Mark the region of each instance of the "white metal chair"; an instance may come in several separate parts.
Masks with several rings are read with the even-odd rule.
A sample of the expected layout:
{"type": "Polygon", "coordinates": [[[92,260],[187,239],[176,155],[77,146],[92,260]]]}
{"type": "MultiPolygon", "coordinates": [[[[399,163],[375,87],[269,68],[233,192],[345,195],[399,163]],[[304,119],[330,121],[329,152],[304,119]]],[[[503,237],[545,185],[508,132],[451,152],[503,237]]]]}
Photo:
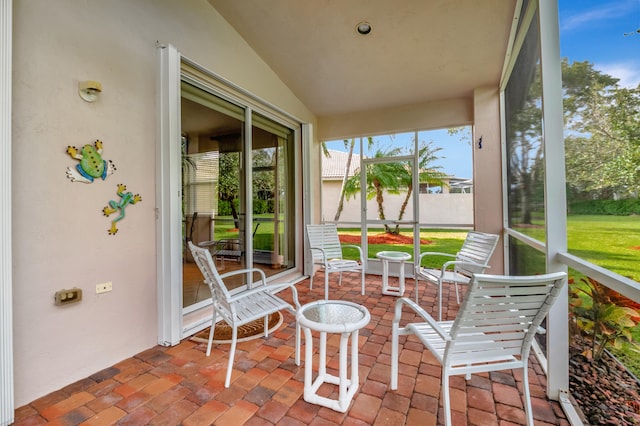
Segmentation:
{"type": "MultiPolygon", "coordinates": [[[[284,309],[291,311],[295,317],[296,309],[300,307],[295,286],[291,283],[272,285],[267,285],[264,272],[256,268],[235,270],[224,274],[218,274],[212,256],[207,249],[198,247],[189,241],[189,247],[194,259],[211,291],[212,298],[213,314],[206,355],[210,356],[216,321],[220,316],[232,329],[232,340],[225,382],[225,387],[229,387],[237,339],[237,333],[238,327],[264,317],[264,336],[268,338],[268,316],[284,309]],[[248,282],[246,289],[229,292],[222,279],[239,274],[247,274],[248,282]],[[287,288],[291,288],[295,307],[274,294],[287,288]],[[254,273],[258,273],[261,279],[256,283],[252,283],[254,273]]],[[[300,363],[299,349],[300,345],[299,325],[296,325],[296,366],[300,363]]]]}
{"type": "Polygon", "coordinates": [[[391,390],[397,389],[398,379],[399,336],[413,334],[430,350],[442,365],[442,394],[446,426],[451,424],[449,389],[449,376],[465,374],[468,381],[473,373],[522,368],[525,411],[528,425],[533,426],[533,420],[527,371],[529,353],[535,334],[566,282],[566,274],[561,272],[536,276],[516,277],[479,274],[473,276],[467,295],[454,321],[436,321],[423,309],[410,299],[404,298],[397,300],[392,329],[392,343],[391,390]],[[404,304],[427,322],[408,324],[400,328],[400,323],[404,304]]]}
{"type": "MultiPolygon", "coordinates": [[[[364,260],[363,253],[360,247],[356,245],[346,245],[343,247],[351,247],[358,250],[360,261],[344,259],[342,251],[343,246],[341,245],[335,224],[325,224],[321,225],[313,224],[309,224],[306,226],[310,252],[314,265],[318,265],[325,271],[325,299],[328,299],[328,279],[329,273],[336,272],[340,273],[339,285],[341,285],[342,272],[349,271],[360,272],[361,278],[362,295],[365,295],[364,272],[364,260]]],[[[310,281],[310,289],[313,285],[313,277],[316,271],[313,271],[310,281]]]]}
{"type": "Polygon", "coordinates": [[[483,273],[489,267],[488,262],[496,247],[499,235],[483,233],[470,230],[459,252],[455,255],[437,252],[427,252],[421,253],[418,260],[415,264],[415,301],[419,304],[418,289],[418,279],[426,280],[438,286],[438,319],[442,321],[442,285],[444,281],[455,284],[457,302],[460,303],[458,284],[469,284],[472,274],[483,273]],[[423,258],[427,256],[451,257],[455,260],[445,262],[440,269],[430,269],[421,266],[423,258]]]}

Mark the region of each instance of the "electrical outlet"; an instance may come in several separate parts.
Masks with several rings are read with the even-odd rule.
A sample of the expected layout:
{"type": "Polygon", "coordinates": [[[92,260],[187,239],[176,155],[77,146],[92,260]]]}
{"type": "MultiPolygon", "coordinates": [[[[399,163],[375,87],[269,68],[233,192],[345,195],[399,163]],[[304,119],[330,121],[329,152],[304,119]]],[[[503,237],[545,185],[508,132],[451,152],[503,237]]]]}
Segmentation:
{"type": "Polygon", "coordinates": [[[112,291],[112,282],[106,282],[104,283],[96,284],[96,293],[98,294],[112,291]]]}

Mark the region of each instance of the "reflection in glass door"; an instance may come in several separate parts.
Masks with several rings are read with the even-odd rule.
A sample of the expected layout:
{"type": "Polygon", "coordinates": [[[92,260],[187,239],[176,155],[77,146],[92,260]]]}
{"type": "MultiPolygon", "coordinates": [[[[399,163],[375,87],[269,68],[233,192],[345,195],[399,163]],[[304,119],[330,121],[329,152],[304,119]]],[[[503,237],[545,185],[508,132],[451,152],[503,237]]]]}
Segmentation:
{"type": "MultiPolygon", "coordinates": [[[[294,131],[257,113],[251,113],[251,135],[245,135],[245,109],[183,81],[181,109],[182,121],[182,153],[183,277],[183,308],[198,309],[200,303],[210,298],[209,289],[203,284],[202,277],[187,248],[187,242],[208,248],[220,273],[251,266],[261,268],[268,277],[294,267],[294,231],[293,161],[294,131]],[[249,148],[249,161],[245,154],[249,148]]],[[[246,284],[247,275],[237,275],[225,280],[226,285],[232,289],[246,284]]]]}
{"type": "Polygon", "coordinates": [[[187,241],[209,249],[220,272],[232,268],[239,268],[246,263],[243,247],[244,237],[241,224],[244,213],[240,195],[242,170],[240,161],[243,150],[244,110],[239,106],[183,82],[181,108],[182,122],[182,189],[183,237],[184,241],[183,256],[183,308],[211,298],[209,290],[203,283],[203,279],[187,248],[187,241]]]}
{"type": "Polygon", "coordinates": [[[254,266],[260,267],[268,277],[294,266],[294,251],[295,243],[293,199],[294,184],[293,165],[293,132],[289,128],[280,125],[254,112],[252,116],[252,181],[253,207],[252,211],[253,255],[254,266]]]}

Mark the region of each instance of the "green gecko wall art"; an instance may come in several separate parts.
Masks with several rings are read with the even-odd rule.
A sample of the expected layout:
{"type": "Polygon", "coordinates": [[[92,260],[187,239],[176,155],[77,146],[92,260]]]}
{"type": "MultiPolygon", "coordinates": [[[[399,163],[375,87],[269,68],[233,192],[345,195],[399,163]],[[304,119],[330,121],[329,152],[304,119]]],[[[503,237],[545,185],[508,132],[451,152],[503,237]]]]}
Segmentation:
{"type": "Polygon", "coordinates": [[[126,185],[122,184],[118,184],[117,194],[120,198],[118,201],[110,200],[107,206],[103,208],[103,214],[108,217],[112,214],[119,212],[119,216],[112,220],[111,227],[108,231],[109,235],[115,235],[118,231],[116,223],[125,217],[125,210],[128,205],[142,201],[141,195],[137,194],[134,195],[132,192],[126,192],[126,185]]]}

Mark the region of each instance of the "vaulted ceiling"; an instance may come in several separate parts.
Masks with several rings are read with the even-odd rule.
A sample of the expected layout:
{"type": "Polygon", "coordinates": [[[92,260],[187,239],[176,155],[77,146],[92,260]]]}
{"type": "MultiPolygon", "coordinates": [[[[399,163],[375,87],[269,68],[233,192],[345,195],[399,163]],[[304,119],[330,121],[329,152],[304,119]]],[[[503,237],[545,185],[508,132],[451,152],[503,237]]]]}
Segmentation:
{"type": "Polygon", "coordinates": [[[499,84],[517,0],[221,0],[207,0],[224,17],[294,93],[319,117],[403,106],[444,99],[470,98],[474,88],[499,84]],[[355,27],[361,22],[371,23],[372,31],[367,35],[359,35],[355,27]]]}

